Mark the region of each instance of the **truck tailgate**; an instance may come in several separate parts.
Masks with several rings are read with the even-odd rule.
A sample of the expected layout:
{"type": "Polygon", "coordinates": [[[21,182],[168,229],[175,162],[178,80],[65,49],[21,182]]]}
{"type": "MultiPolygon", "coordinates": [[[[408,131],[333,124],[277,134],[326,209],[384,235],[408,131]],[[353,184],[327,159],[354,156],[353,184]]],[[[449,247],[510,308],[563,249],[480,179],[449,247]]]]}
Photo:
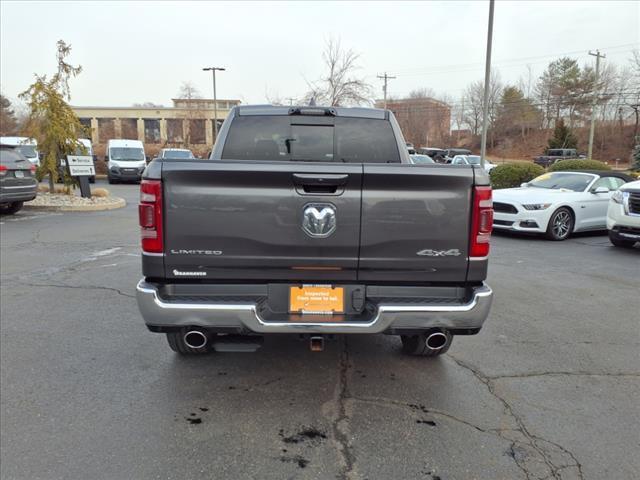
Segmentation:
{"type": "Polygon", "coordinates": [[[473,169],[458,167],[424,167],[402,164],[356,164],[283,162],[195,161],[191,162],[165,162],[162,170],[165,231],[165,274],[167,278],[199,278],[203,280],[314,281],[380,283],[386,282],[420,284],[428,283],[465,282],[467,274],[473,169]],[[325,206],[335,217],[335,229],[328,235],[311,235],[303,226],[308,208],[324,222],[325,206]]]}

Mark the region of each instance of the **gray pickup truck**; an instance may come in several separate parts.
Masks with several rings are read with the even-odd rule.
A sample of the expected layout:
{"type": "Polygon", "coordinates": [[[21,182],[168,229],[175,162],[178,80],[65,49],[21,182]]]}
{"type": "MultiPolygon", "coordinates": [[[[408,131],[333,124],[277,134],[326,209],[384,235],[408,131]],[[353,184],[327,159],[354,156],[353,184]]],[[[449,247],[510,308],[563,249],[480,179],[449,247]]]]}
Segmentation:
{"type": "Polygon", "coordinates": [[[493,210],[488,177],[482,168],[468,165],[412,165],[394,114],[384,110],[359,108],[244,106],[234,108],[224,122],[209,160],[153,160],[145,170],[141,186],[140,218],[143,278],[137,286],[137,303],[149,330],[166,334],[170,348],[181,354],[198,354],[212,351],[252,351],[259,347],[265,334],[292,333],[308,339],[312,350],[322,350],[327,334],[385,334],[401,336],[404,353],[434,357],[448,350],[454,335],[476,335],[489,315],[493,291],[485,284],[493,210]]]}
{"type": "Polygon", "coordinates": [[[548,149],[545,155],[539,156],[533,159],[534,163],[541,166],[545,168],[550,166],[559,161],[564,160],[581,158],[578,154],[576,149],[564,149],[548,149]]]}

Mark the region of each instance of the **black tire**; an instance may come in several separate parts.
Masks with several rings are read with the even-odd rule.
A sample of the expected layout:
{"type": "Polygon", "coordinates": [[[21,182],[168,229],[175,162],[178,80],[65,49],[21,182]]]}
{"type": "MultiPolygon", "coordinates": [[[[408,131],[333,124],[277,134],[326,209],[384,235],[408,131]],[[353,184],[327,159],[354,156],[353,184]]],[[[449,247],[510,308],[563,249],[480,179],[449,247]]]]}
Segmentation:
{"type": "Polygon", "coordinates": [[[23,202],[13,202],[8,204],[0,206],[0,214],[12,215],[21,210],[23,206],[23,202]]]}
{"type": "Polygon", "coordinates": [[[192,348],[186,345],[184,339],[184,335],[189,329],[184,328],[174,332],[170,332],[166,334],[167,340],[170,347],[173,351],[181,355],[199,355],[206,354],[211,352],[212,335],[208,334],[208,340],[206,345],[201,348],[192,348]]]}
{"type": "Polygon", "coordinates": [[[637,243],[633,240],[629,240],[621,239],[615,237],[610,233],[609,232],[609,237],[610,241],[614,246],[624,248],[633,248],[634,244],[637,243]]]}
{"type": "Polygon", "coordinates": [[[90,184],[95,184],[96,179],[95,176],[91,176],[89,179],[90,184]]]}
{"type": "Polygon", "coordinates": [[[447,337],[446,343],[442,348],[435,350],[428,348],[426,344],[427,335],[434,332],[429,332],[416,335],[401,335],[402,347],[403,353],[414,356],[431,357],[435,357],[443,354],[447,352],[452,344],[453,336],[449,332],[437,330],[441,333],[444,333],[447,337]]]}
{"type": "Polygon", "coordinates": [[[110,176],[108,176],[108,183],[110,184],[114,184],[117,182],[110,176]]]}
{"type": "Polygon", "coordinates": [[[575,221],[573,213],[567,207],[561,207],[554,212],[551,216],[548,224],[545,236],[549,239],[555,241],[562,241],[568,238],[573,231],[575,221]]]}

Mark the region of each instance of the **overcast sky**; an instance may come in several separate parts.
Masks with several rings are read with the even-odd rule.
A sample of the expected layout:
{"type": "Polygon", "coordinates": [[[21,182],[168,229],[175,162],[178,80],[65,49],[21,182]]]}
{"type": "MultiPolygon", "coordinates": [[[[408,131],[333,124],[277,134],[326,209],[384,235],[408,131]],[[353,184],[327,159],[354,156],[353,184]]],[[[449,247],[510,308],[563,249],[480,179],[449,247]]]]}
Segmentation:
{"type": "MultiPolygon", "coordinates": [[[[314,80],[322,74],[321,54],[328,37],[340,38],[343,46],[360,53],[361,74],[371,83],[381,98],[381,83],[375,76],[386,71],[398,78],[390,82],[389,93],[400,97],[413,89],[425,87],[457,97],[470,81],[483,78],[488,12],[488,1],[458,2],[323,2],[195,3],[150,2],[0,2],[0,89],[12,100],[33,81],[33,73],[49,73],[55,70],[55,42],[60,38],[73,45],[71,63],[83,65],[83,73],[72,82],[72,105],[126,106],[147,101],[169,106],[182,81],[192,81],[204,96],[212,97],[211,75],[200,68],[211,65],[228,68],[218,75],[218,97],[239,99],[246,103],[264,103],[267,95],[281,98],[302,96],[306,90],[305,79],[314,80]]],[[[600,48],[607,56],[606,62],[626,63],[633,48],[640,48],[640,2],[535,1],[531,2],[497,1],[495,11],[493,63],[504,81],[515,82],[529,63],[537,77],[551,59],[566,53],[583,63],[594,61],[586,52],[600,48]]]]}

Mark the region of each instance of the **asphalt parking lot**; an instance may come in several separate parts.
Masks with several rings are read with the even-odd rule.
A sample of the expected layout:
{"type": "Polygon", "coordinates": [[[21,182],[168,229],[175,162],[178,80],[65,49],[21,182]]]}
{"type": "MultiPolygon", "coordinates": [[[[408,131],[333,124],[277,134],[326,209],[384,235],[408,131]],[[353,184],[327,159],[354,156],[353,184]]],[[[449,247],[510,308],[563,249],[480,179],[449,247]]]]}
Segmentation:
{"type": "Polygon", "coordinates": [[[339,337],[322,353],[310,353],[307,344],[289,336],[268,338],[262,348],[254,354],[215,354],[198,358],[181,358],[169,350],[163,335],[148,333],[137,310],[133,289],[140,276],[135,184],[106,186],[129,203],[123,210],[89,213],[37,213],[25,210],[12,217],[0,217],[1,269],[1,438],[0,476],[4,479],[290,478],[309,479],[632,479],[640,472],[640,369],[638,351],[640,332],[640,248],[629,251],[612,247],[604,234],[581,235],[561,243],[506,235],[493,236],[489,282],[496,294],[491,317],[479,336],[456,338],[450,351],[438,360],[403,357],[397,337],[339,337]]]}

